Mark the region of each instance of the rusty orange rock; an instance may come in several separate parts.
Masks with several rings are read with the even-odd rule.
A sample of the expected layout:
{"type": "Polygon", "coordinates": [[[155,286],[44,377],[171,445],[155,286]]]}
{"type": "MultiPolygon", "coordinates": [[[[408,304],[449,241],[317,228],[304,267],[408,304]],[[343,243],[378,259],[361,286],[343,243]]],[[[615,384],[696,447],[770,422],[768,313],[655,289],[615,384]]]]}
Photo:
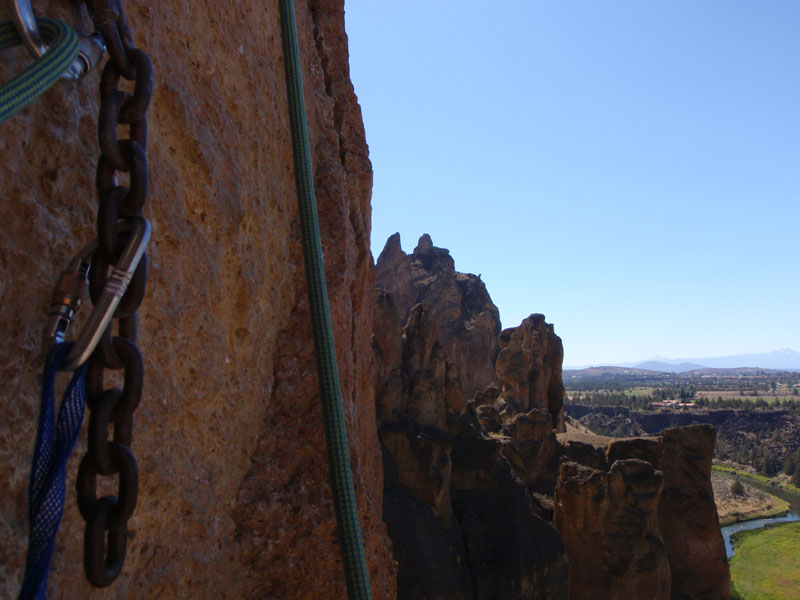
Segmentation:
{"type": "Polygon", "coordinates": [[[495,366],[497,377],[502,385],[502,397],[505,411],[510,419],[517,414],[535,409],[544,409],[550,414],[553,428],[560,432],[565,431],[563,411],[564,391],[562,380],[563,347],[560,338],[555,335],[553,325],[546,323],[543,314],[533,314],[525,319],[518,327],[503,330],[499,338],[500,349],[495,366]]]}
{"type": "Polygon", "coordinates": [[[647,462],[636,459],[616,460],[607,472],[565,460],[561,463],[554,502],[554,524],[566,546],[570,564],[569,593],[570,600],[642,598],[669,600],[671,587],[670,566],[665,547],[661,540],[658,519],[658,504],[664,476],[647,462]]]}
{"type": "MultiPolygon", "coordinates": [[[[130,524],[131,534],[124,573],[112,587],[97,593],[84,582],[81,563],[83,528],[72,489],[81,441],[69,465],[66,513],[56,544],[48,598],[342,598],[345,592],[330,490],[301,255],[277,3],[235,2],[158,3],[122,0],[136,41],[153,59],[156,85],[149,121],[150,194],[145,214],[153,223],[148,294],[140,310],[140,345],[145,361],[145,392],[136,416],[133,446],[141,473],[138,505],[130,524]]],[[[21,577],[27,531],[25,500],[37,409],[38,342],[52,283],[73,253],[94,235],[96,136],[98,70],[77,84],[57,84],[35,103],[3,124],[0,139],[0,202],[3,218],[0,240],[0,321],[3,330],[0,452],[0,597],[15,597],[21,577]]],[[[374,411],[374,376],[371,343],[374,281],[369,251],[371,171],[360,112],[350,80],[342,0],[299,0],[296,13],[323,246],[357,497],[375,598],[394,598],[396,576],[381,514],[383,477],[374,411]]],[[[86,34],[88,25],[67,2],[33,2],[37,15],[63,18],[86,34]]],[[[29,61],[24,52],[9,51],[0,62],[2,82],[29,61]]]]}
{"type": "Polygon", "coordinates": [[[405,322],[415,304],[424,303],[428,306],[439,335],[440,342],[459,373],[459,378],[464,397],[469,399],[488,386],[495,383],[494,362],[497,352],[497,337],[500,332],[499,313],[479,276],[457,272],[448,250],[434,246],[429,235],[422,235],[413,253],[409,255],[402,251],[399,234],[395,234],[388,239],[376,263],[376,280],[378,287],[392,293],[401,322],[405,322]]]}
{"type": "Polygon", "coordinates": [[[730,574],[711,483],[711,465],[716,432],[712,425],[694,425],[667,429],[661,433],[659,467],[664,474],[664,489],[659,507],[659,519],[672,570],[672,583],[673,597],[716,600],[730,597],[730,574]]]}

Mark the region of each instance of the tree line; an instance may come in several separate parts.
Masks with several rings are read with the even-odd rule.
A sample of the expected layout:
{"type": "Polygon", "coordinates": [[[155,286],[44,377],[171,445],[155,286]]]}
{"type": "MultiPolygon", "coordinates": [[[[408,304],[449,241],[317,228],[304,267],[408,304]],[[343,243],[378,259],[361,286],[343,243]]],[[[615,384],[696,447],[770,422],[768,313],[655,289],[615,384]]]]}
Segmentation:
{"type": "Polygon", "coordinates": [[[690,386],[666,386],[653,389],[651,393],[645,394],[635,394],[629,391],[615,390],[573,391],[567,393],[567,403],[580,404],[591,406],[623,406],[636,410],[657,410],[661,408],[652,404],[669,400],[675,400],[685,403],[694,403],[698,408],[721,409],[740,409],[763,410],[775,409],[792,410],[800,410],[800,397],[777,397],[759,396],[754,398],[745,396],[708,398],[704,396],[698,396],[696,387],[690,386]]]}

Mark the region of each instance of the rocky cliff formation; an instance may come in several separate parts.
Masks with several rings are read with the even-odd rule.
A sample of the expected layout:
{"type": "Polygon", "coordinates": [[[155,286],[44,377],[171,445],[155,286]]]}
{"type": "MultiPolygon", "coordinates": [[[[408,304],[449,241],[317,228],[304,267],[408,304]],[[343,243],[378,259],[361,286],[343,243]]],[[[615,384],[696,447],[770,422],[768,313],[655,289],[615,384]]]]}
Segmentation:
{"type": "Polygon", "coordinates": [[[642,435],[656,433],[668,427],[707,423],[715,426],[717,433],[714,450],[714,458],[718,460],[730,460],[744,464],[750,463],[757,471],[770,464],[763,461],[766,454],[776,459],[778,464],[788,455],[800,448],[800,412],[789,410],[710,409],[641,411],[622,406],[594,406],[570,404],[567,410],[568,414],[595,431],[607,435],[642,435]]]}
{"type": "Polygon", "coordinates": [[[399,234],[394,234],[388,240],[376,263],[376,282],[378,287],[391,293],[401,321],[405,322],[413,306],[418,303],[427,303],[438,332],[440,341],[449,358],[458,369],[461,386],[466,398],[470,398],[496,381],[493,364],[498,352],[498,336],[500,332],[499,312],[491,300],[484,284],[478,276],[456,272],[453,260],[447,249],[435,247],[427,233],[421,237],[413,253],[409,255],[402,251],[399,234]]]}
{"type": "Polygon", "coordinates": [[[554,503],[554,523],[566,546],[570,562],[570,598],[661,598],[721,600],[730,596],[730,577],[711,486],[711,462],[715,433],[711,425],[669,428],[656,438],[637,438],[612,441],[584,436],[579,440],[562,437],[562,456],[554,503]]]}
{"type": "Polygon", "coordinates": [[[456,276],[448,251],[433,246],[425,235],[411,257],[401,251],[398,236],[391,237],[379,260],[382,287],[377,292],[374,346],[377,361],[376,402],[385,467],[384,514],[399,566],[398,591],[400,598],[585,598],[616,599],[721,598],[728,594],[728,572],[710,484],[710,460],[714,440],[713,429],[678,428],[665,431],[661,437],[611,441],[591,435],[557,434],[564,431],[561,341],[541,314],[499,334],[494,383],[471,395],[462,393],[462,382],[443,342],[437,316],[459,303],[457,291],[423,296],[424,302],[403,308],[419,298],[422,270],[429,285],[438,277],[451,282],[456,276]]]}
{"type": "Polygon", "coordinates": [[[639,599],[668,600],[670,596],[670,569],[666,550],[661,539],[658,520],[658,506],[664,476],[647,462],[637,459],[622,459],[614,462],[608,472],[569,461],[562,462],[559,472],[555,498],[554,523],[567,547],[570,565],[570,599],[575,600],[639,599]]]}
{"type": "Polygon", "coordinates": [[[546,323],[544,315],[534,314],[524,320],[519,327],[504,330],[499,338],[500,351],[495,366],[497,377],[502,385],[503,410],[512,414],[538,409],[546,411],[550,417],[553,428],[560,432],[566,432],[563,415],[564,388],[561,375],[563,356],[562,340],[555,335],[553,326],[546,323]]]}
{"type": "MultiPolygon", "coordinates": [[[[147,296],[140,311],[140,346],[145,360],[145,393],[136,415],[133,447],[141,472],[138,505],[130,524],[128,555],[123,573],[113,586],[98,593],[85,584],[82,569],[83,526],[74,497],[75,468],[86,444],[81,440],[69,464],[65,517],[56,544],[48,598],[344,598],[345,592],[337,545],[311,339],[294,186],[278,4],[249,1],[172,3],[123,0],[136,42],[153,58],[156,85],[149,121],[150,194],[145,214],[153,223],[147,296]]],[[[0,598],[15,598],[22,572],[27,532],[25,499],[38,407],[39,341],[53,283],[72,255],[93,236],[97,202],[94,189],[99,70],[77,84],[61,83],[0,127],[0,202],[3,221],[0,239],[0,321],[3,331],[0,402],[0,598]]],[[[371,169],[358,105],[350,82],[342,0],[297,0],[296,9],[321,228],[356,489],[375,599],[395,597],[395,578],[390,546],[381,517],[383,477],[375,419],[371,338],[374,283],[369,249],[371,169]]],[[[86,34],[90,25],[73,3],[33,1],[37,15],[62,18],[86,34]]],[[[0,80],[5,81],[30,61],[21,49],[2,52],[0,80]]],[[[0,21],[10,18],[3,4],[0,21]]]]}
{"type": "Polygon", "coordinates": [[[400,336],[400,321],[391,295],[382,290],[377,290],[376,321],[380,326],[375,328],[374,348],[377,353],[377,407],[380,420],[386,422],[395,420],[416,422],[422,425],[429,425],[445,429],[447,418],[460,415],[464,409],[464,400],[455,365],[450,361],[443,347],[438,340],[438,333],[430,311],[422,304],[414,305],[400,336]]]}
{"type": "Polygon", "coordinates": [[[481,598],[566,598],[566,555],[555,530],[538,516],[531,498],[503,452],[512,441],[493,438],[484,431],[474,413],[465,405],[454,367],[440,343],[431,313],[423,303],[412,307],[401,337],[394,339],[391,334],[398,331],[399,317],[388,292],[377,290],[375,348],[379,378],[376,397],[384,462],[385,485],[383,513],[400,567],[398,575],[398,597],[438,600],[481,598]]]}
{"type": "Polygon", "coordinates": [[[494,371],[494,355],[500,346],[498,313],[478,277],[457,273],[447,250],[433,247],[429,237],[424,235],[411,258],[402,252],[397,234],[388,241],[379,261],[374,345],[377,366],[376,401],[384,459],[384,514],[399,565],[398,598],[440,599],[501,598],[567,598],[567,562],[563,544],[529,489],[548,481],[552,492],[557,447],[552,422],[561,422],[562,397],[552,379],[560,380],[560,357],[539,338],[548,331],[542,317],[531,317],[517,330],[503,332],[506,351],[501,388],[494,371]],[[465,394],[461,372],[474,368],[485,375],[467,382],[475,393],[465,394]],[[443,338],[456,347],[462,363],[450,360],[448,347],[443,338]],[[544,363],[551,360],[558,363],[557,369],[544,369],[544,363]],[[470,357],[460,345],[465,342],[474,354],[470,357]],[[549,388],[557,402],[550,402],[547,393],[549,388]]]}
{"type": "Polygon", "coordinates": [[[673,598],[721,600],[730,598],[730,576],[711,484],[711,465],[716,432],[712,425],[693,425],[688,427],[672,428],[662,432],[658,467],[664,474],[664,489],[659,507],[659,520],[671,565],[673,598]]]}

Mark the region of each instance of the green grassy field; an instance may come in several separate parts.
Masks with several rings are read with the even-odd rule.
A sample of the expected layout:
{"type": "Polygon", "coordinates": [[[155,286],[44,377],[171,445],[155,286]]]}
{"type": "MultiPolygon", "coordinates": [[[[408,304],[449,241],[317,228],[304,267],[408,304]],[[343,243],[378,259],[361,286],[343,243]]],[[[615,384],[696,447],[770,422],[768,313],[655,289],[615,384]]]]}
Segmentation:
{"type": "Polygon", "coordinates": [[[735,591],[731,598],[740,598],[744,600],[797,600],[800,594],[800,522],[794,522],[757,530],[741,532],[733,535],[735,551],[730,563],[732,584],[735,591]]]}
{"type": "MultiPolygon", "coordinates": [[[[749,479],[790,492],[794,494],[800,494],[800,488],[788,484],[778,483],[775,479],[758,474],[714,463],[712,466],[712,470],[732,475],[736,475],[745,479],[749,479]]],[[[797,597],[800,598],[800,593],[797,597]]]]}
{"type": "Polygon", "coordinates": [[[770,404],[780,401],[789,400],[795,400],[799,398],[789,393],[766,391],[761,391],[757,396],[753,396],[750,392],[744,392],[744,394],[737,390],[698,390],[696,393],[696,398],[704,398],[708,400],[716,400],[721,397],[724,400],[739,399],[754,402],[762,400],[770,404]]]}

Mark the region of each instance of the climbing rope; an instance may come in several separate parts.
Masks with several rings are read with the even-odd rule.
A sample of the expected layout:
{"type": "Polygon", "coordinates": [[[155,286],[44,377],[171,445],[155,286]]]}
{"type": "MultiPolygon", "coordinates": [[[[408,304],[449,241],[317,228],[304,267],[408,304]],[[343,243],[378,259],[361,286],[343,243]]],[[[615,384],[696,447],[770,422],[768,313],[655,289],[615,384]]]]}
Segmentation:
{"type": "MultiPolygon", "coordinates": [[[[80,42],[78,36],[67,24],[53,19],[41,18],[36,20],[46,40],[51,43],[47,52],[0,88],[0,123],[6,120],[40,95],[53,85],[72,64],[78,54],[80,42]]],[[[0,51],[23,43],[11,21],[0,23],[0,51]]]]}
{"type": "Polygon", "coordinates": [[[71,343],[61,343],[53,346],[48,353],[43,379],[40,410],[34,458],[30,476],[28,499],[29,525],[29,542],[22,588],[18,600],[44,600],[47,578],[56,535],[62,516],[65,494],[65,466],[80,430],[84,411],[84,386],[85,364],[75,371],[65,392],[56,419],[54,401],[54,382],[59,366],[71,348],[71,343]]]}
{"type": "Polygon", "coordinates": [[[371,593],[350,467],[349,452],[327,294],[314,187],[311,157],[305,113],[295,18],[292,0],[281,0],[281,21],[296,184],[301,225],[305,267],[310,303],[312,326],[321,396],[331,482],[348,594],[351,600],[371,599],[371,593]]]}

